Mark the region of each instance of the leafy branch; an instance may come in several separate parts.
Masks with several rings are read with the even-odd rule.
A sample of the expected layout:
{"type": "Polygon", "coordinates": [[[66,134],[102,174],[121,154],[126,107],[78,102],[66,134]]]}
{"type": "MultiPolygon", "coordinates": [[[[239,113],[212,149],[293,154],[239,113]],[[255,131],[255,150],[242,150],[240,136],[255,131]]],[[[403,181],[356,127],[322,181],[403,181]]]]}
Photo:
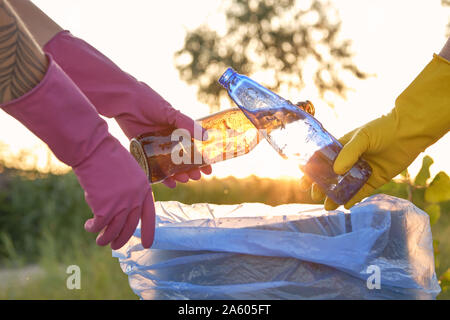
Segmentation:
{"type": "Polygon", "coordinates": [[[227,26],[224,34],[205,25],[187,33],[185,40],[184,47],[175,54],[175,63],[182,79],[188,83],[198,87],[198,99],[210,105],[212,111],[217,110],[221,99],[227,95],[216,82],[225,69],[230,66],[240,73],[251,76],[257,72],[271,72],[271,80],[263,84],[273,90],[278,90],[282,87],[301,89],[305,86],[306,69],[312,74],[307,81],[313,81],[322,99],[327,92],[344,98],[349,88],[343,80],[345,73],[362,80],[369,76],[352,63],[351,41],[339,38],[341,24],[337,12],[328,2],[320,0],[312,0],[307,8],[301,6],[305,3],[294,0],[267,0],[259,1],[233,0],[224,8],[227,26]]]}

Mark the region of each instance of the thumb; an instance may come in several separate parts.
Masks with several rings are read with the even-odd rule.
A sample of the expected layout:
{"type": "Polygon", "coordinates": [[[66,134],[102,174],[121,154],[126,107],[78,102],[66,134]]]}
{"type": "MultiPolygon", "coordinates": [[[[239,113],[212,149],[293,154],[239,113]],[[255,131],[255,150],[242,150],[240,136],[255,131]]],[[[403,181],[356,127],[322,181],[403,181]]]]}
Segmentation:
{"type": "Polygon", "coordinates": [[[193,137],[197,140],[204,140],[208,139],[205,137],[206,131],[201,125],[188,116],[179,111],[171,107],[167,111],[167,123],[177,128],[186,130],[190,133],[191,137],[193,137]]]}
{"type": "Polygon", "coordinates": [[[360,128],[358,128],[349,132],[340,138],[338,139],[341,144],[344,145],[348,143],[353,137],[355,134],[359,129],[360,128]]]}
{"type": "Polygon", "coordinates": [[[369,137],[363,129],[359,129],[356,133],[350,140],[342,149],[335,160],[333,168],[336,174],[343,174],[350,170],[353,166],[359,159],[364,152],[366,152],[369,146],[369,137]]]}

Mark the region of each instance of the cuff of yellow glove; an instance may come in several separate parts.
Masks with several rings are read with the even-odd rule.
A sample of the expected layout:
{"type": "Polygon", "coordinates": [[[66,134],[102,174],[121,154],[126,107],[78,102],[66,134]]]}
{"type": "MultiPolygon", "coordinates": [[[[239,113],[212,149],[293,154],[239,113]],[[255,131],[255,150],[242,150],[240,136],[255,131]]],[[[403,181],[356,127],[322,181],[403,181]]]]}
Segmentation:
{"type": "Polygon", "coordinates": [[[450,65],[450,61],[449,61],[441,56],[435,53],[433,54],[433,58],[437,59],[441,61],[450,65]]]}

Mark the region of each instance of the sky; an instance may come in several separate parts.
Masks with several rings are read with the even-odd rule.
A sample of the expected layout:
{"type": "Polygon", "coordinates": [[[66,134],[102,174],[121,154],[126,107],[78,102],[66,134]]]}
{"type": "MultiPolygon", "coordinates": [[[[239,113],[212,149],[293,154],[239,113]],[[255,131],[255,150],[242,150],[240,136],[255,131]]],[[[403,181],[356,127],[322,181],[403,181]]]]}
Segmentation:
{"type": "MultiPolygon", "coordinates": [[[[432,58],[433,53],[438,53],[446,41],[445,28],[449,18],[450,12],[442,8],[440,0],[336,0],[331,2],[338,11],[342,22],[341,37],[352,40],[355,64],[363,70],[377,75],[363,81],[355,80],[348,83],[352,89],[346,100],[337,100],[333,110],[317,97],[312,83],[292,96],[283,96],[293,101],[311,100],[316,108],[316,117],[330,133],[337,137],[391,110],[394,105],[395,98],[402,92],[432,58]]],[[[209,107],[197,101],[196,88],[183,83],[174,65],[173,53],[182,48],[186,31],[208,22],[214,28],[221,28],[225,22],[220,10],[221,0],[196,0],[186,1],[176,0],[154,1],[130,0],[125,1],[107,0],[34,0],[33,2],[62,27],[88,42],[109,57],[124,70],[152,87],[174,106],[195,119],[209,114],[209,107]]],[[[262,177],[281,178],[296,178],[302,175],[295,165],[284,160],[276,154],[266,142],[262,142],[250,154],[214,165],[213,175],[219,177],[233,176],[242,177],[254,174],[262,177]]],[[[44,168],[51,154],[44,144],[19,123],[5,113],[0,111],[0,140],[14,154],[24,149],[29,150],[34,154],[39,167],[44,168]]],[[[432,175],[441,170],[450,171],[450,138],[448,134],[425,152],[436,160],[431,169],[432,175]]],[[[110,130],[128,149],[128,140],[114,121],[108,120],[110,130]]],[[[420,167],[423,154],[410,166],[410,172],[414,175],[420,167]]],[[[58,165],[58,161],[50,157],[52,165],[58,165]]]]}

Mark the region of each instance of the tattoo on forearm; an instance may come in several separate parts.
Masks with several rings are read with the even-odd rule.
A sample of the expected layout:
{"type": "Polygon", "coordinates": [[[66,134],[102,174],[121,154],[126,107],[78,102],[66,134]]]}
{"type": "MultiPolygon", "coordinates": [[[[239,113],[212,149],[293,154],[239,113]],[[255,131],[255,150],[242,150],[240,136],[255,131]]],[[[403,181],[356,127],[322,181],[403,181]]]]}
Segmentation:
{"type": "Polygon", "coordinates": [[[23,95],[37,85],[44,76],[46,69],[46,59],[41,50],[32,39],[21,22],[11,10],[8,4],[0,0],[0,102],[6,102],[17,98],[23,95]]]}

